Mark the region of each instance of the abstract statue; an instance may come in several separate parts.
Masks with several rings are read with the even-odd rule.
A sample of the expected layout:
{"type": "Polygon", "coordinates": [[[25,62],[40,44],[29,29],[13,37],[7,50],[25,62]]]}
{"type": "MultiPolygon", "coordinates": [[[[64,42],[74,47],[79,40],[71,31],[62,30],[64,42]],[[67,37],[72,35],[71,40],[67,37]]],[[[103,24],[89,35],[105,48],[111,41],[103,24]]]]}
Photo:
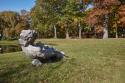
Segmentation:
{"type": "Polygon", "coordinates": [[[32,65],[37,66],[43,65],[41,64],[45,61],[50,61],[59,60],[63,58],[64,54],[64,52],[60,51],[59,51],[56,49],[47,45],[45,45],[41,43],[36,43],[36,44],[34,43],[37,37],[37,32],[34,30],[29,29],[27,30],[22,30],[22,32],[20,34],[19,43],[21,46],[22,50],[25,54],[26,55],[32,59],[32,65]]]}

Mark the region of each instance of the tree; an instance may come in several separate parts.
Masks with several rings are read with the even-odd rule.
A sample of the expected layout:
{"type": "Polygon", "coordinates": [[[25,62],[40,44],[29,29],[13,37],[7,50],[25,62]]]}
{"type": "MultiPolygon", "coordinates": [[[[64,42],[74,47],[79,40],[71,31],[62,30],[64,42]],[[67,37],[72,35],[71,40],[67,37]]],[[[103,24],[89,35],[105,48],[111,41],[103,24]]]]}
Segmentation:
{"type": "Polygon", "coordinates": [[[81,35],[82,29],[81,23],[84,22],[83,24],[85,24],[84,20],[85,18],[84,17],[86,16],[87,10],[86,10],[88,7],[90,3],[91,5],[91,0],[77,0],[77,6],[78,6],[76,10],[77,10],[77,13],[75,15],[77,19],[77,24],[78,28],[79,32],[78,30],[79,36],[80,40],[81,39],[81,35]]]}
{"type": "Polygon", "coordinates": [[[81,38],[81,24],[83,20],[83,17],[86,15],[84,13],[88,5],[86,1],[85,3],[81,0],[67,0],[67,2],[65,8],[64,7],[63,12],[64,14],[62,16],[62,22],[64,22],[66,26],[65,27],[66,34],[65,32],[66,36],[66,38],[69,38],[69,32],[71,32],[72,31],[74,26],[79,29],[79,38],[81,38]]]}
{"type": "Polygon", "coordinates": [[[111,12],[112,14],[112,9],[115,5],[116,6],[120,4],[119,0],[94,0],[93,3],[94,3],[94,7],[91,13],[89,14],[88,19],[87,19],[89,24],[93,26],[95,26],[99,24],[100,26],[101,24],[103,28],[104,26],[103,34],[104,32],[103,39],[108,38],[108,34],[109,20],[109,16],[111,12]]]}
{"type": "Polygon", "coordinates": [[[0,39],[1,39],[3,35],[3,31],[5,22],[4,21],[1,17],[1,13],[0,16],[0,39]]]}
{"type": "Polygon", "coordinates": [[[57,38],[57,32],[56,32],[57,30],[56,30],[56,25],[60,18],[60,17],[62,14],[61,11],[63,8],[65,4],[65,2],[66,0],[38,0],[36,1],[36,4],[32,10],[31,12],[31,17],[32,17],[32,25],[35,26],[36,28],[38,28],[38,25],[42,25],[41,27],[39,26],[39,28],[41,28],[42,29],[43,27],[42,26],[46,26],[46,30],[49,29],[51,27],[54,29],[54,34],[56,35],[54,37],[57,38]]]}
{"type": "MultiPolygon", "coordinates": [[[[92,0],[82,0],[84,1],[80,0],[36,0],[36,4],[35,5],[32,9],[30,14],[31,14],[32,21],[31,25],[36,29],[41,31],[43,33],[47,33],[51,28],[51,30],[54,29],[53,31],[54,33],[54,38],[57,38],[58,34],[58,31],[62,31],[59,29],[62,29],[61,27],[63,26],[63,30],[65,30],[65,34],[66,38],[69,38],[71,32],[73,31],[74,27],[77,29],[79,28],[79,34],[80,32],[79,37],[81,34],[81,27],[82,27],[81,25],[84,18],[83,17],[85,16],[84,12],[86,9],[88,5],[88,2],[92,0]],[[76,23],[75,20],[77,17],[78,21],[76,23]],[[79,27],[77,26],[80,25],[79,27]],[[58,26],[59,25],[61,26],[58,26]],[[74,25],[76,26],[73,26],[74,25]]],[[[77,33],[78,33],[76,29],[74,32],[77,33]]]]}
{"type": "Polygon", "coordinates": [[[122,31],[119,32],[119,33],[121,36],[122,38],[125,34],[123,33],[122,33],[125,29],[125,3],[121,2],[121,4],[118,9],[118,18],[119,16],[118,23],[118,27],[120,27],[122,31]]]}
{"type": "Polygon", "coordinates": [[[18,21],[18,19],[17,18],[19,17],[19,14],[17,12],[13,12],[13,11],[4,11],[4,12],[1,12],[1,15],[0,16],[2,20],[2,27],[3,29],[2,30],[3,30],[3,36],[7,38],[10,38],[10,39],[14,37],[15,34],[15,27],[18,21]],[[4,31],[5,30],[5,31],[4,31]],[[5,33],[4,33],[5,32],[5,33]]]}

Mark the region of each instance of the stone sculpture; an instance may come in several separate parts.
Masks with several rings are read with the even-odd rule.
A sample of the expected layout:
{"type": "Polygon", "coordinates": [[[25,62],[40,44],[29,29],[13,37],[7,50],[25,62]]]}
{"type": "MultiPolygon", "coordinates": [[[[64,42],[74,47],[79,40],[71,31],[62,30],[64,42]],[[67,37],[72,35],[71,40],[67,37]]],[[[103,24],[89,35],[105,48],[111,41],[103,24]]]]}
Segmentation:
{"type": "Polygon", "coordinates": [[[59,60],[63,58],[64,54],[64,52],[60,51],[59,51],[56,49],[47,45],[45,45],[39,42],[40,43],[34,43],[37,37],[37,32],[34,30],[29,29],[27,30],[22,30],[20,34],[19,43],[21,46],[22,50],[25,54],[26,55],[32,59],[32,65],[37,66],[43,65],[41,64],[45,61],[50,61],[59,60]]]}

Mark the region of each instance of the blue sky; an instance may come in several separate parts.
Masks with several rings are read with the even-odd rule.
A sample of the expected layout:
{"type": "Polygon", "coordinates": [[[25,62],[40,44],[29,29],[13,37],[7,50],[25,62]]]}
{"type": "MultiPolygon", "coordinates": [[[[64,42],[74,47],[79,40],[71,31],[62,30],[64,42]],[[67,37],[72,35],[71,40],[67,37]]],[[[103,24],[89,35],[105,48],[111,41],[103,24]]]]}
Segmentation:
{"type": "MultiPolygon", "coordinates": [[[[9,11],[7,10],[20,12],[20,10],[24,9],[28,11],[30,11],[30,9],[34,6],[35,2],[35,0],[0,0],[0,11],[7,11],[5,10],[9,11]]],[[[92,6],[91,5],[87,8],[91,8],[92,6]]]]}
{"type": "Polygon", "coordinates": [[[15,11],[19,12],[20,10],[24,9],[28,11],[34,6],[35,2],[35,0],[0,0],[0,11],[11,10],[11,11],[15,11]]]}

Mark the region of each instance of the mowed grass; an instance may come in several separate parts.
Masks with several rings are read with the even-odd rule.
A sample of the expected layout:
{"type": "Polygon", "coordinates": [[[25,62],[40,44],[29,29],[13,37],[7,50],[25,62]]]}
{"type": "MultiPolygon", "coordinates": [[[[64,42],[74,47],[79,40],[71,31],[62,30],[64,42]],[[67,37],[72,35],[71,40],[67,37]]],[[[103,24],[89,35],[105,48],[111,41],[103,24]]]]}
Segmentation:
{"type": "Polygon", "coordinates": [[[31,64],[31,59],[25,56],[22,52],[8,53],[4,54],[0,54],[0,83],[125,83],[125,39],[110,39],[106,40],[90,39],[73,40],[69,39],[70,40],[60,39],[43,39],[41,40],[37,40],[47,44],[48,44],[57,48],[60,50],[64,51],[67,57],[64,57],[62,61],[51,63],[46,63],[39,67],[33,67],[31,64]]]}

